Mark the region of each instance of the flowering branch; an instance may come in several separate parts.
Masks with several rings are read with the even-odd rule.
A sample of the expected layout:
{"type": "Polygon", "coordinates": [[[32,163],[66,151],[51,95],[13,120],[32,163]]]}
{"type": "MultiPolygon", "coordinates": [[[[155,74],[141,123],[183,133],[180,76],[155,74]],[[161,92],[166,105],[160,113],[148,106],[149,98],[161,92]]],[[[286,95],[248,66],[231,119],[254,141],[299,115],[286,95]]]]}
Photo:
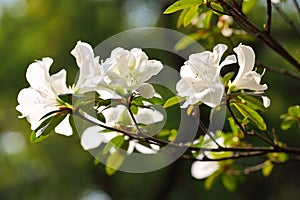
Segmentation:
{"type": "Polygon", "coordinates": [[[238,10],[233,6],[222,0],[218,0],[218,1],[222,7],[226,9],[230,14],[239,24],[245,26],[241,28],[243,28],[253,34],[264,42],[281,56],[285,59],[291,64],[299,71],[300,71],[300,64],[292,55],[288,53],[288,51],[283,48],[281,44],[276,41],[270,34],[264,31],[262,31],[245,17],[245,15],[238,10]]]}

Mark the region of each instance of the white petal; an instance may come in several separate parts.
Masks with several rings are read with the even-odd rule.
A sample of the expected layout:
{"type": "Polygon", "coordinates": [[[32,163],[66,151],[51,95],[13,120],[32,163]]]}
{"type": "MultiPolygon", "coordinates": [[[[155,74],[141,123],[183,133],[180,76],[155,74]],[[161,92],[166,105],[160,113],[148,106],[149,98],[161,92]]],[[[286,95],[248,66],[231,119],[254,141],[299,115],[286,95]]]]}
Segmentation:
{"type": "Polygon", "coordinates": [[[99,63],[99,57],[94,57],[94,53],[92,48],[89,44],[84,42],[78,41],[75,47],[71,52],[72,55],[76,58],[76,62],[78,66],[80,69],[78,79],[75,88],[80,89],[82,93],[83,92],[89,91],[94,89],[98,83],[98,82],[102,81],[100,64],[99,63]],[[97,77],[96,81],[95,77],[97,77]]]}
{"type": "Polygon", "coordinates": [[[194,178],[198,179],[202,179],[206,178],[211,175],[220,168],[218,162],[212,161],[197,161],[193,163],[191,169],[191,174],[194,178]]]}
{"type": "Polygon", "coordinates": [[[155,91],[152,85],[148,83],[143,83],[140,87],[139,85],[139,89],[138,87],[137,90],[142,97],[143,95],[143,97],[148,99],[153,97],[154,95],[155,91]]]}
{"type": "Polygon", "coordinates": [[[34,89],[42,91],[46,93],[51,93],[50,84],[49,86],[50,78],[49,71],[50,67],[53,62],[53,60],[52,59],[47,57],[48,58],[43,58],[42,61],[37,61],[29,65],[26,72],[26,78],[31,87],[34,89]]]}
{"type": "Polygon", "coordinates": [[[234,49],[234,50],[237,55],[240,68],[237,75],[235,79],[235,80],[231,83],[236,84],[242,79],[246,73],[252,71],[254,67],[255,59],[255,54],[252,48],[248,46],[240,44],[239,45],[239,46],[235,48],[234,49]]]}
{"type": "Polygon", "coordinates": [[[103,136],[100,132],[104,129],[98,126],[93,126],[88,128],[82,133],[81,140],[81,146],[82,146],[84,150],[88,150],[96,148],[100,146],[102,144],[100,143],[106,142],[106,140],[104,136],[103,136]]]}
{"type": "Polygon", "coordinates": [[[156,110],[145,108],[139,108],[138,114],[135,117],[135,118],[138,123],[145,124],[151,124],[159,122],[163,120],[164,119],[164,115],[158,111],[156,110]]]}
{"type": "Polygon", "coordinates": [[[70,92],[72,91],[68,89],[66,85],[66,72],[63,68],[61,71],[55,74],[51,75],[50,79],[52,87],[56,93],[57,94],[61,94],[70,92]]]}
{"type": "Polygon", "coordinates": [[[270,99],[266,96],[262,96],[263,102],[264,107],[267,108],[270,106],[270,99]]]}
{"type": "Polygon", "coordinates": [[[151,148],[145,146],[138,143],[136,143],[135,146],[136,150],[140,152],[140,153],[147,154],[153,154],[158,153],[156,151],[151,148]]]}
{"type": "Polygon", "coordinates": [[[63,121],[58,124],[55,128],[55,132],[59,134],[67,136],[71,136],[73,134],[71,124],[70,126],[69,119],[69,115],[67,115],[63,121]]]}
{"type": "Polygon", "coordinates": [[[230,55],[226,57],[224,61],[223,60],[219,67],[221,69],[223,66],[232,64],[237,62],[236,56],[234,55],[230,55]]]}
{"type": "Polygon", "coordinates": [[[141,76],[141,81],[144,82],[148,80],[153,76],[158,74],[163,68],[163,64],[159,61],[155,60],[151,60],[147,61],[147,62],[143,71],[140,72],[142,73],[141,75],[142,77],[141,76]]]}
{"type": "Polygon", "coordinates": [[[214,63],[215,61],[218,66],[220,62],[220,61],[222,57],[222,56],[227,49],[227,46],[224,44],[220,44],[216,45],[213,49],[213,53],[215,57],[215,60],[214,63]]]}

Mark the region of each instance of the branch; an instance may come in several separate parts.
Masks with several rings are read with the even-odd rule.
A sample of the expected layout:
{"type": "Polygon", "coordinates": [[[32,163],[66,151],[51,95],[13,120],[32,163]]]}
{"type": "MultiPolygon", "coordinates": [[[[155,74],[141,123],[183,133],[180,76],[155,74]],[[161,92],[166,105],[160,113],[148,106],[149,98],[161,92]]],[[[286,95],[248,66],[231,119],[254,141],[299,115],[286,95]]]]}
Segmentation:
{"type": "Polygon", "coordinates": [[[267,65],[260,63],[262,62],[256,61],[255,65],[260,68],[264,68],[274,73],[280,74],[281,75],[285,75],[295,79],[299,81],[300,81],[300,74],[294,73],[289,71],[285,69],[282,69],[278,67],[274,67],[267,65]]]}
{"type": "Polygon", "coordinates": [[[241,24],[245,25],[247,27],[242,27],[240,28],[246,29],[269,46],[270,47],[276,52],[280,55],[292,65],[299,71],[300,71],[300,63],[286,50],[270,35],[264,31],[262,31],[255,25],[251,22],[239,11],[234,7],[222,0],[217,1],[222,5],[222,7],[226,9],[232,15],[235,20],[241,24]]]}
{"type": "Polygon", "coordinates": [[[265,29],[266,33],[269,34],[270,34],[271,30],[272,13],[272,5],[271,0],[267,0],[267,23],[265,29]]]}

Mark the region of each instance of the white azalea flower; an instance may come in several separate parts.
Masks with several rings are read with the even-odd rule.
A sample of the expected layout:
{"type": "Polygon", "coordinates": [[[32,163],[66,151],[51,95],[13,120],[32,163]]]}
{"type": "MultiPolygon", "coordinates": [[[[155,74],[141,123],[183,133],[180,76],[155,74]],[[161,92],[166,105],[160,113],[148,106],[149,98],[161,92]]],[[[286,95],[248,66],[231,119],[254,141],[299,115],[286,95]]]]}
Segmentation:
{"type": "Polygon", "coordinates": [[[221,63],[220,63],[222,56],[226,50],[227,46],[223,44],[219,44],[214,47],[213,52],[207,51],[201,53],[193,54],[189,56],[189,60],[185,62],[184,66],[182,66],[180,71],[181,79],[177,84],[176,87],[179,96],[187,97],[186,101],[182,106],[182,108],[186,108],[188,105],[195,104],[199,102],[202,102],[211,107],[215,107],[220,104],[224,93],[224,86],[221,82],[220,77],[220,71],[223,66],[237,62],[235,56],[231,55],[225,58],[225,60],[221,63]]]}
{"type": "MultiPolygon", "coordinates": [[[[98,147],[104,143],[108,143],[112,139],[122,134],[113,131],[109,132],[106,130],[104,133],[104,128],[97,126],[93,126],[86,129],[83,133],[81,137],[81,144],[84,149],[87,150],[93,149],[98,147]]],[[[128,130],[135,129],[135,126],[125,106],[119,105],[119,106],[104,110],[102,113],[105,117],[107,122],[106,125],[110,127],[124,127],[128,129],[128,130]]],[[[154,110],[148,109],[140,109],[138,113],[135,117],[137,123],[152,124],[163,120],[163,115],[159,112],[154,110]]],[[[152,154],[156,152],[160,148],[156,145],[150,144],[151,148],[145,146],[140,144],[135,140],[129,140],[129,146],[127,152],[130,155],[133,151],[135,149],[142,153],[147,154],[152,154]]]]}
{"type": "Polygon", "coordinates": [[[161,62],[156,60],[148,60],[147,56],[141,49],[135,48],[129,51],[122,48],[118,47],[111,52],[110,58],[106,59],[104,63],[101,66],[105,72],[105,78],[104,80],[110,89],[114,91],[118,94],[124,95],[125,94],[129,94],[133,92],[138,92],[142,96],[146,98],[150,98],[154,96],[155,91],[151,84],[145,82],[149,80],[153,76],[157,74],[162,70],[163,66],[161,62]]]}
{"type": "Polygon", "coordinates": [[[77,64],[80,70],[79,71],[79,76],[77,82],[75,86],[75,89],[82,93],[90,91],[94,91],[98,86],[103,80],[104,73],[99,63],[99,56],[95,57],[93,50],[90,44],[84,42],[78,41],[75,47],[71,52],[71,53],[76,59],[77,64]]]}
{"type": "Polygon", "coordinates": [[[235,85],[237,89],[247,89],[256,91],[260,91],[265,90],[268,88],[266,84],[260,85],[260,83],[262,75],[261,75],[254,71],[252,71],[254,67],[255,63],[255,54],[252,48],[249,46],[244,45],[240,44],[238,47],[234,48],[235,53],[237,54],[238,62],[240,68],[237,75],[231,85],[235,85]]]}
{"type": "MultiPolygon", "coordinates": [[[[34,130],[41,124],[41,118],[46,114],[52,111],[59,110],[60,106],[58,102],[58,95],[66,93],[72,93],[72,90],[66,86],[66,72],[64,69],[57,73],[50,76],[49,71],[50,67],[53,62],[52,58],[42,58],[42,61],[37,61],[29,65],[26,73],[26,77],[30,87],[22,89],[19,93],[17,98],[19,105],[15,108],[23,114],[20,118],[26,117],[29,123],[31,123],[31,129],[34,130]]],[[[56,132],[67,136],[72,135],[72,130],[70,125],[68,121],[68,115],[55,129],[56,132]]],[[[40,135],[36,135],[37,137],[40,135]]]]}

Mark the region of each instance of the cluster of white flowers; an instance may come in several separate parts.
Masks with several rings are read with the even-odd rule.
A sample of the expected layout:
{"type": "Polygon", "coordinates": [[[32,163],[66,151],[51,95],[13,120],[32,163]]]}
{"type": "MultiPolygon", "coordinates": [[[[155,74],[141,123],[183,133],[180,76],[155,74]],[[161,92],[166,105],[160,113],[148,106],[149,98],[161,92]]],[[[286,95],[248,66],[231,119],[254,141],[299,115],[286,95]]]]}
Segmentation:
{"type": "MultiPolygon", "coordinates": [[[[21,90],[18,96],[19,105],[15,108],[22,113],[21,118],[26,117],[31,126],[31,130],[36,130],[47,117],[43,117],[49,113],[65,109],[65,107],[72,111],[73,107],[61,99],[59,95],[66,94],[83,94],[87,92],[94,91],[98,92],[102,99],[118,99],[136,94],[148,99],[153,97],[155,93],[153,86],[146,82],[153,76],[158,74],[162,70],[163,65],[160,61],[154,60],[149,60],[145,52],[138,48],[134,48],[129,51],[119,47],[112,51],[110,57],[100,63],[99,57],[95,57],[92,47],[87,43],[79,41],[71,53],[75,57],[79,69],[79,74],[77,82],[71,87],[66,85],[66,72],[64,69],[57,73],[52,75],[49,74],[50,67],[53,62],[52,58],[44,58],[29,65],[26,74],[27,80],[30,86],[21,90]]],[[[263,91],[267,89],[267,84],[261,85],[260,83],[262,75],[253,70],[255,62],[255,54],[251,47],[240,44],[233,49],[236,55],[229,55],[221,62],[223,55],[227,49],[227,45],[219,44],[214,47],[213,52],[207,51],[190,55],[188,59],[181,68],[180,72],[181,78],[175,87],[179,96],[187,98],[181,107],[186,108],[190,105],[202,102],[211,107],[215,107],[221,104],[222,100],[225,96],[225,87],[221,80],[220,72],[222,67],[238,62],[239,70],[234,80],[228,84],[228,90],[240,90],[263,91]]],[[[135,121],[128,112],[128,108],[123,105],[113,107],[107,108],[101,111],[106,120],[105,125],[118,128],[122,126],[133,127],[138,129],[137,124],[153,124],[163,120],[164,116],[158,111],[150,109],[139,109],[138,113],[134,115],[135,121]]],[[[81,138],[81,145],[86,150],[94,149],[120,135],[120,133],[109,131],[97,126],[91,126],[84,131],[81,138]]],[[[196,178],[204,178],[215,172],[219,167],[218,162],[209,162],[205,163],[197,161],[193,164],[192,171],[192,175],[196,178]]],[[[134,140],[129,140],[128,154],[132,153],[134,149],[143,153],[155,153],[159,148],[155,145],[148,147],[143,146],[134,140]]],[[[72,129],[69,123],[69,115],[56,126],[55,131],[60,134],[68,136],[72,135],[72,129]]],[[[270,102],[267,97],[263,97],[265,107],[269,106],[270,102]]],[[[41,132],[37,132],[36,137],[40,136],[41,132]]]]}
{"type": "MultiPolygon", "coordinates": [[[[248,46],[240,44],[234,50],[237,56],[237,60],[235,55],[230,55],[225,58],[223,62],[220,63],[222,56],[227,49],[227,46],[223,44],[219,44],[214,47],[213,52],[207,51],[190,55],[189,60],[185,62],[184,66],[182,66],[180,71],[181,79],[177,84],[176,87],[179,96],[186,97],[187,99],[181,108],[185,108],[189,105],[195,104],[198,102],[202,102],[211,107],[215,107],[221,104],[222,99],[224,96],[225,86],[222,84],[220,72],[223,66],[238,62],[240,68],[235,78],[232,82],[229,87],[237,89],[246,89],[254,91],[262,91],[267,89],[267,84],[260,85],[262,75],[259,74],[253,70],[255,62],[255,54],[252,48],[248,46]]],[[[270,102],[268,98],[263,98],[265,107],[269,106],[270,102]]]]}

